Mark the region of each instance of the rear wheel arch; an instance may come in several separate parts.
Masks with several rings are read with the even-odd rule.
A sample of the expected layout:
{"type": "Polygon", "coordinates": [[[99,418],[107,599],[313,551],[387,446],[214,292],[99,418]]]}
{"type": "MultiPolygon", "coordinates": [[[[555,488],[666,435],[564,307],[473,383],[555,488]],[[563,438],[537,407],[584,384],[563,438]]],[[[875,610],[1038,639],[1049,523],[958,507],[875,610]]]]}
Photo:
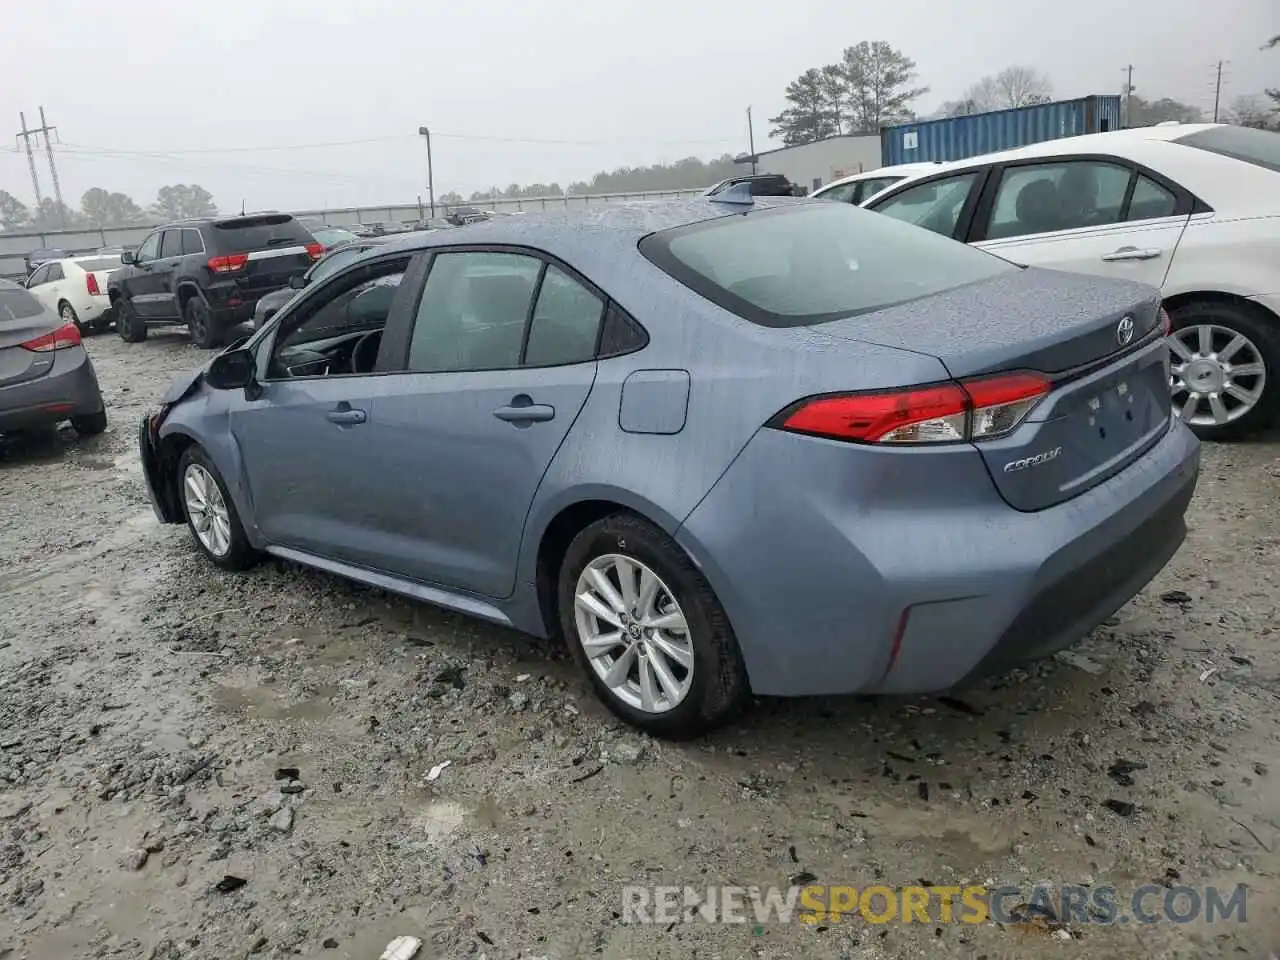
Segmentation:
{"type": "Polygon", "coordinates": [[[185,311],[187,303],[194,297],[204,298],[203,292],[194,282],[187,282],[179,285],[176,291],[179,314],[185,316],[185,311]]]}
{"type": "Polygon", "coordinates": [[[1206,290],[1179,293],[1163,300],[1162,304],[1167,311],[1172,312],[1196,302],[1206,302],[1235,305],[1256,313],[1275,322],[1280,323],[1280,317],[1258,302],[1237,294],[1219,291],[1206,290]]]}

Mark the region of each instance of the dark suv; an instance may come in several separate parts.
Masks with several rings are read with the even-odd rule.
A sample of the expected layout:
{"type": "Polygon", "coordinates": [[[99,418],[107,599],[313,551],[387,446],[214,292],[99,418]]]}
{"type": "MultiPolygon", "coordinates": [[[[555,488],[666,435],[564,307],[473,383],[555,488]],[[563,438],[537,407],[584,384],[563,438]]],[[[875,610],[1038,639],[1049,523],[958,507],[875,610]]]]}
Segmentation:
{"type": "Polygon", "coordinates": [[[117,312],[116,328],[123,341],[136,342],[145,339],[149,326],[186,324],[193,342],[206,350],[217,346],[227,330],[252,318],[259,297],[288,285],[291,276],[303,273],[323,252],[323,247],[292,215],[272,212],[233,217],[183,220],[157,228],[133,251],[122,254],[123,267],[112,274],[108,282],[108,295],[117,312]]]}

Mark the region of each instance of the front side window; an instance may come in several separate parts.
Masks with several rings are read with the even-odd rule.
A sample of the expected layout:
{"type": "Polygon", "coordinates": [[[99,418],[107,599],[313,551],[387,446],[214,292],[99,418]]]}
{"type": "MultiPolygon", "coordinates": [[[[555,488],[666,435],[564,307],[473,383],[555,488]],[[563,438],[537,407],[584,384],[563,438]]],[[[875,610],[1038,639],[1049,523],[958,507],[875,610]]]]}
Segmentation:
{"type": "Polygon", "coordinates": [[[974,171],[944,179],[932,181],[905,189],[873,207],[877,213],[924,228],[947,237],[954,236],[965,203],[979,173],[974,171]]]}
{"type": "Polygon", "coordinates": [[[985,237],[997,239],[1120,223],[1125,196],[1132,173],[1127,167],[1093,160],[1082,160],[1011,167],[1003,172],[985,237]]]}
{"type": "Polygon", "coordinates": [[[455,252],[435,255],[419,304],[409,348],[409,370],[417,372],[438,372],[507,369],[519,366],[525,328],[542,264],[538,258],[522,254],[501,252],[455,252]]]}
{"type": "Polygon", "coordinates": [[[873,311],[987,279],[1019,269],[1014,264],[958,242],[851,205],[812,203],[722,217],[649,235],[639,244],[642,253],[664,271],[711,301],[753,322],[772,327],[809,325],[873,311]]]}
{"type": "Polygon", "coordinates": [[[45,265],[36,269],[30,276],[27,281],[27,287],[33,288],[49,281],[49,277],[51,269],[51,265],[45,265]]]}
{"type": "Polygon", "coordinates": [[[153,260],[157,258],[160,246],[161,233],[154,233],[147,237],[139,248],[136,255],[136,261],[141,262],[153,260]]]}

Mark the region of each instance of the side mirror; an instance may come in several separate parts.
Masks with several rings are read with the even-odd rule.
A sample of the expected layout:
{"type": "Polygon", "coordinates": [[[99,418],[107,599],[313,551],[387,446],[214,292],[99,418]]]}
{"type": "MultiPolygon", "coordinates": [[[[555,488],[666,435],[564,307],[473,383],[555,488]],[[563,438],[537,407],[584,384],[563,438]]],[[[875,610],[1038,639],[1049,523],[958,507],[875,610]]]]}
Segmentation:
{"type": "Polygon", "coordinates": [[[244,349],[233,349],[219,355],[211,363],[204,377],[206,384],[215,389],[232,389],[249,387],[253,383],[256,375],[256,357],[251,351],[244,349]]]}
{"type": "Polygon", "coordinates": [[[308,282],[305,274],[295,274],[290,276],[289,281],[289,288],[296,290],[300,290],[306,287],[308,282]]]}
{"type": "Polygon", "coordinates": [[[121,263],[128,265],[132,265],[136,263],[136,256],[134,252],[126,250],[120,254],[121,263]]]}

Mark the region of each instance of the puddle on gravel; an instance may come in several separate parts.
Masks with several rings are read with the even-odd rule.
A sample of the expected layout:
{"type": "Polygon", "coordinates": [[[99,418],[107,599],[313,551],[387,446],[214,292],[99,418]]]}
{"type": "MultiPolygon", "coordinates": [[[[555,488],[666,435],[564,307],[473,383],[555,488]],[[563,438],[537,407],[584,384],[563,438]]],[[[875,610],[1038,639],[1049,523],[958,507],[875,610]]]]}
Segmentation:
{"type": "Polygon", "coordinates": [[[216,709],[225,713],[249,714],[261,719],[274,720],[319,720],[328,717],[333,711],[331,700],[338,692],[336,687],[326,685],[319,687],[314,695],[299,701],[287,701],[277,692],[259,687],[235,687],[216,684],[211,695],[216,709]]]}
{"type": "Polygon", "coordinates": [[[438,843],[450,836],[461,827],[466,817],[466,810],[461,804],[451,801],[437,801],[429,804],[411,820],[414,828],[422,834],[429,843],[438,843]]]}

